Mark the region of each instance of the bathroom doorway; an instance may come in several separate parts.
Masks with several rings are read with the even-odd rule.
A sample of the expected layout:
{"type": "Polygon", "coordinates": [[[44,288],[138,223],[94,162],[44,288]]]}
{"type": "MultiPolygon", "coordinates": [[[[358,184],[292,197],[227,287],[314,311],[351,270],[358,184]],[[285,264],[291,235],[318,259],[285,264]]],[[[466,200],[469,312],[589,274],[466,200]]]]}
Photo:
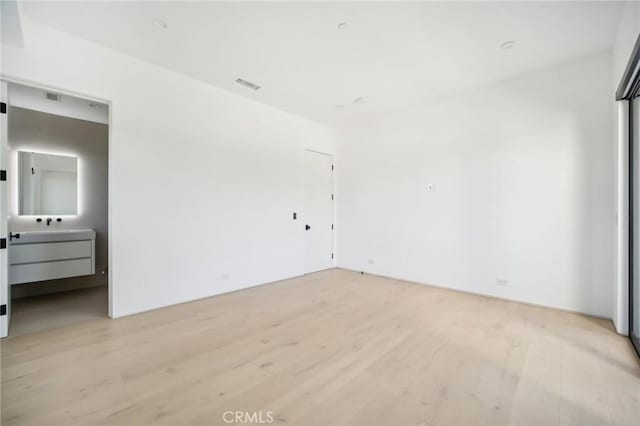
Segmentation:
{"type": "Polygon", "coordinates": [[[2,146],[0,160],[6,181],[2,182],[1,192],[3,211],[0,233],[3,238],[3,248],[0,252],[0,305],[7,315],[0,316],[2,337],[39,332],[80,322],[107,318],[110,313],[109,246],[109,138],[110,106],[108,102],[74,94],[67,91],[2,80],[2,146]]]}

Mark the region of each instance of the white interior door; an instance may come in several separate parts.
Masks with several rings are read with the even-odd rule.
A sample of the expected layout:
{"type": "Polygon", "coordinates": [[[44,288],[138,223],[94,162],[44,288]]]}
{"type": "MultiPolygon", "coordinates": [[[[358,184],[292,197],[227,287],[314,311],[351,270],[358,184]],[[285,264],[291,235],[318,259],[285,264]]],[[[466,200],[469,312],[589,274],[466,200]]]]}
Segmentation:
{"type": "Polygon", "coordinates": [[[8,332],[10,313],[10,307],[8,277],[8,185],[7,179],[8,177],[8,144],[7,140],[8,136],[7,130],[8,122],[8,90],[6,81],[0,81],[0,100],[1,104],[0,115],[0,168],[1,172],[0,181],[0,286],[0,337],[6,337],[8,332]]]}
{"type": "Polygon", "coordinates": [[[304,205],[305,243],[305,272],[308,273],[331,268],[333,263],[333,158],[329,155],[306,150],[305,155],[304,205]]]}

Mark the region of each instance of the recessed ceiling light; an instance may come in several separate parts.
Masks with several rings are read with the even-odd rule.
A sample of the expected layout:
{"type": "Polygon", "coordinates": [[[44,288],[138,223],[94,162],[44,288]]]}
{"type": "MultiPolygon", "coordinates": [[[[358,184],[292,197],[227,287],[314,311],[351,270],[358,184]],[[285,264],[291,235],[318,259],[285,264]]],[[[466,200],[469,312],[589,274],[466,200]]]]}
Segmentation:
{"type": "Polygon", "coordinates": [[[353,103],[356,104],[360,104],[364,103],[364,98],[360,97],[358,97],[354,99],[353,103]]]}
{"type": "Polygon", "coordinates": [[[346,28],[348,25],[348,23],[344,22],[342,22],[337,25],[337,29],[340,30],[346,29],[346,28]]]}
{"type": "Polygon", "coordinates": [[[500,44],[500,48],[504,50],[507,50],[512,48],[516,45],[516,41],[512,40],[508,40],[500,44]]]}
{"type": "Polygon", "coordinates": [[[239,84],[249,88],[255,91],[259,90],[261,87],[255,84],[245,80],[241,78],[237,78],[235,81],[239,84]]]}
{"type": "Polygon", "coordinates": [[[153,25],[159,28],[163,29],[167,29],[167,27],[168,27],[166,22],[158,18],[154,18],[152,22],[153,22],[153,25]]]}

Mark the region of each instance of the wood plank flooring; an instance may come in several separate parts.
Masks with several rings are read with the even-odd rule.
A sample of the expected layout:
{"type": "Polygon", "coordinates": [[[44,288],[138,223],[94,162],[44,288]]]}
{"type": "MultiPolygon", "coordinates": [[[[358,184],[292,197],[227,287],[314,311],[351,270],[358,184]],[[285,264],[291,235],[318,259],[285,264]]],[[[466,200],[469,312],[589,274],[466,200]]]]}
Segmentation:
{"type": "Polygon", "coordinates": [[[610,321],[554,310],[446,290],[342,270],[331,270],[117,320],[99,319],[11,337],[2,341],[2,425],[224,425],[231,418],[224,412],[261,413],[265,422],[270,411],[275,425],[452,425],[623,425],[640,425],[640,364],[627,339],[615,333],[610,321]]]}
{"type": "Polygon", "coordinates": [[[107,285],[103,286],[86,288],[50,294],[27,297],[13,300],[11,305],[12,313],[9,334],[13,336],[19,336],[24,334],[47,330],[86,321],[108,317],[108,290],[107,285]]]}

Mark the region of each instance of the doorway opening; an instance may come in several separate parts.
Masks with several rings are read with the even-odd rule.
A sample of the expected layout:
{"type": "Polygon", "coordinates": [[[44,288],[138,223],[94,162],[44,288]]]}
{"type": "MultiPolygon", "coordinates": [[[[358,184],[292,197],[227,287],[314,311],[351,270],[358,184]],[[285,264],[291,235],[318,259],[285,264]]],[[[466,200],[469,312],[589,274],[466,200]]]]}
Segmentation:
{"type": "Polygon", "coordinates": [[[110,313],[109,244],[109,142],[110,106],[108,102],[76,95],[65,91],[2,80],[2,143],[0,158],[6,179],[2,184],[0,194],[3,209],[0,221],[0,234],[7,237],[0,258],[0,301],[7,313],[2,318],[1,337],[14,336],[51,329],[80,322],[108,317],[110,313]]]}

